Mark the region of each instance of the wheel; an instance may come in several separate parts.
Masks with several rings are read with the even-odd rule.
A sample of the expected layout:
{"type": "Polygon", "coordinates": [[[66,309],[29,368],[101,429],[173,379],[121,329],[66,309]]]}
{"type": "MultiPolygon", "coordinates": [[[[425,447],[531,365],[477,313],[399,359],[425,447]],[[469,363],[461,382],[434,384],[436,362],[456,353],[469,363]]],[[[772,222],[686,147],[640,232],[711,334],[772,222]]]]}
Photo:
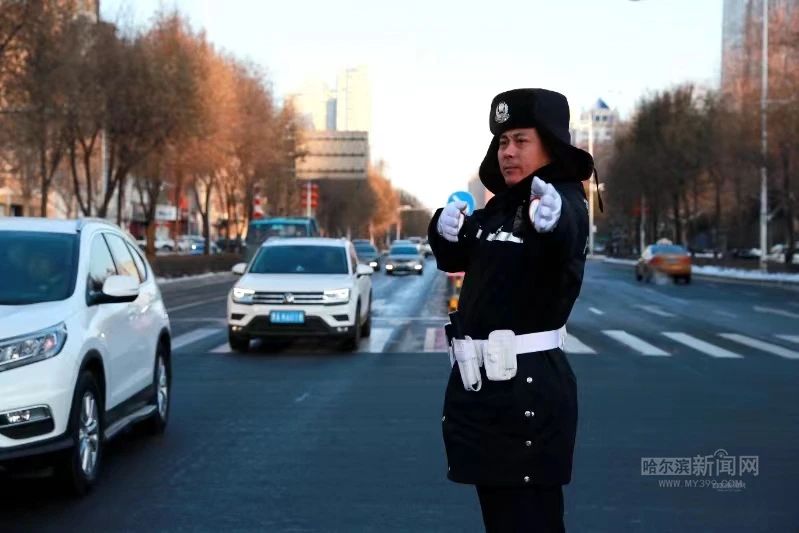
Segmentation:
{"type": "Polygon", "coordinates": [[[389,276],[393,275],[393,272],[390,270],[386,270],[386,275],[389,276]]]}
{"type": "Polygon", "coordinates": [[[643,279],[643,277],[637,268],[635,270],[635,275],[636,281],[641,282],[643,279]]]}
{"type": "Polygon", "coordinates": [[[417,275],[422,276],[423,274],[423,270],[419,270],[417,273],[417,275]]]}
{"type": "Polygon", "coordinates": [[[691,283],[691,275],[685,275],[683,279],[686,285],[691,283]]]}
{"type": "Polygon", "coordinates": [[[235,334],[229,331],[228,340],[230,346],[233,351],[237,352],[244,353],[248,351],[250,346],[250,339],[248,336],[235,334]]]}
{"type": "Polygon", "coordinates": [[[372,298],[370,293],[370,299],[366,322],[363,325],[361,331],[361,337],[366,338],[370,337],[371,331],[372,320],[371,309],[371,302],[372,298]]]}
{"type": "Polygon", "coordinates": [[[163,343],[159,343],[156,353],[153,381],[154,393],[152,404],[156,407],[155,411],[145,424],[148,433],[155,435],[163,434],[167,426],[169,414],[171,397],[171,367],[168,347],[163,343]]]}
{"type": "Polygon", "coordinates": [[[56,466],[56,473],[64,488],[73,495],[82,496],[89,492],[96,482],[100,470],[103,448],[103,404],[102,397],[94,375],[88,371],[83,371],[79,376],[74,393],[68,425],[68,429],[74,445],[62,456],[56,466]]]}
{"type": "Polygon", "coordinates": [[[358,346],[361,335],[360,310],[360,303],[356,309],[355,318],[355,322],[353,331],[348,338],[343,341],[342,346],[344,350],[350,351],[354,351],[358,346]]]}

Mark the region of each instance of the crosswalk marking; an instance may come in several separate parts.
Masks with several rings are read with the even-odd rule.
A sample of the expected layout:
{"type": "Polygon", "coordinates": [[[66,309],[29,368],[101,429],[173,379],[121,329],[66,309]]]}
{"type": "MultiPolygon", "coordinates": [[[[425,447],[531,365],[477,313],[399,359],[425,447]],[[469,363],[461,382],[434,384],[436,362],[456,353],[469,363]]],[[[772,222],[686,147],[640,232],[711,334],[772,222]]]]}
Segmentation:
{"type": "Polygon", "coordinates": [[[704,353],[713,357],[722,358],[741,358],[742,356],[733,352],[719,347],[685,333],[677,332],[663,332],[663,335],[675,341],[691,348],[704,353]]]}
{"type": "Polygon", "coordinates": [[[597,352],[582,342],[576,337],[568,332],[567,335],[564,347],[564,351],[568,354],[594,354],[597,352]]]}
{"type": "Polygon", "coordinates": [[[369,338],[368,347],[366,351],[374,353],[382,353],[394,330],[394,328],[383,328],[373,327],[369,338]]]}
{"type": "Polygon", "coordinates": [[[594,307],[589,307],[589,311],[597,315],[604,315],[604,312],[594,307]]]}
{"type": "Polygon", "coordinates": [[[723,333],[718,336],[737,342],[746,346],[787,358],[792,359],[799,359],[799,352],[794,351],[775,344],[770,343],[742,335],[733,333],[723,333]]]}
{"type": "Polygon", "coordinates": [[[672,313],[665,311],[654,305],[636,305],[635,307],[655,315],[663,317],[675,317],[676,315],[672,313]]]}
{"type": "Polygon", "coordinates": [[[622,330],[603,330],[604,334],[642,354],[642,355],[655,356],[668,356],[670,354],[652,345],[641,339],[622,330]]]}
{"type": "Polygon", "coordinates": [[[214,328],[198,328],[200,329],[193,330],[187,333],[174,338],[172,342],[172,349],[176,350],[203,339],[222,332],[222,329],[214,328]]]}
{"type": "Polygon", "coordinates": [[[799,318],[799,314],[789,311],[782,309],[769,307],[759,306],[753,306],[754,310],[761,313],[766,313],[778,315],[787,317],[792,318],[799,318]]]}
{"type": "Polygon", "coordinates": [[[219,354],[226,354],[231,352],[231,350],[230,346],[226,341],[225,343],[218,346],[210,351],[210,353],[219,354]]]}
{"type": "Polygon", "coordinates": [[[428,352],[433,351],[435,341],[436,337],[436,328],[427,328],[426,331],[424,344],[423,351],[428,352]]]}
{"type": "Polygon", "coordinates": [[[799,343],[799,335],[777,335],[777,337],[783,340],[784,340],[795,343],[799,343]]]}
{"type": "MultiPolygon", "coordinates": [[[[695,336],[682,332],[667,332],[656,333],[674,342],[715,358],[730,359],[738,359],[746,356],[719,346],[695,336]]],[[[799,360],[799,350],[793,350],[781,345],[734,333],[718,333],[719,337],[754,349],[794,360],[799,360]]],[[[667,356],[671,354],[637,336],[622,330],[602,330],[603,334],[633,350],[637,354],[648,356],[667,356]]],[[[370,338],[361,340],[359,352],[384,353],[395,329],[391,327],[373,327],[370,338]]],[[[217,328],[199,328],[176,337],[173,342],[173,349],[177,350],[221,333],[225,330],[217,328]]],[[[446,352],[446,338],[441,327],[426,327],[423,346],[421,352],[425,353],[446,352]]],[[[568,333],[563,350],[568,354],[595,354],[600,353],[596,349],[583,342],[573,334],[568,333]]],[[[211,354],[232,354],[229,344],[225,342],[205,352],[211,354]]],[[[774,334],[774,337],[789,343],[799,344],[799,334],[774,334]]]]}

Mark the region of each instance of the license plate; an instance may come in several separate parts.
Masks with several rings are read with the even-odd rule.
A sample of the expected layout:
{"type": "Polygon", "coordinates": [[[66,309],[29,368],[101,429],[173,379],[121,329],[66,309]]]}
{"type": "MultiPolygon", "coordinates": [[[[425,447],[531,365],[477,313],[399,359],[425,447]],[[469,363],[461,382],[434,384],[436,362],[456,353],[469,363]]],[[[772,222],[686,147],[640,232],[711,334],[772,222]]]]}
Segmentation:
{"type": "Polygon", "coordinates": [[[278,324],[304,324],[304,311],[272,311],[270,314],[270,322],[278,324]]]}

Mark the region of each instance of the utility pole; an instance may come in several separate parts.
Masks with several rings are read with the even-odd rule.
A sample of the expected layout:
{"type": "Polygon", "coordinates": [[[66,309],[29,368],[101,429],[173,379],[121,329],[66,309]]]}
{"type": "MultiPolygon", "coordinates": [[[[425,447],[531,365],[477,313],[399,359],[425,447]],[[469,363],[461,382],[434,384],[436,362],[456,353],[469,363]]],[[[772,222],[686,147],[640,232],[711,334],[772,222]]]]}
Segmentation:
{"type": "MultiPolygon", "coordinates": [[[[588,253],[589,257],[592,257],[594,253],[594,236],[595,232],[594,219],[594,195],[595,183],[589,179],[589,249],[588,253]]],[[[588,133],[589,131],[588,146],[588,150],[593,158],[594,153],[593,140],[593,109],[590,110],[588,133]]]]}
{"type": "Polygon", "coordinates": [[[307,180],[306,187],[306,217],[310,218],[312,211],[312,191],[311,180],[307,180]]]}
{"type": "Polygon", "coordinates": [[[646,230],[646,214],[645,197],[643,192],[641,196],[640,209],[640,217],[641,215],[640,224],[640,232],[639,255],[644,253],[643,251],[646,245],[645,228],[646,230]]]}
{"type": "Polygon", "coordinates": [[[767,175],[767,109],[768,87],[768,0],[762,0],[763,4],[762,38],[761,93],[761,157],[760,226],[760,246],[761,252],[759,262],[760,270],[766,271],[767,236],[768,216],[768,201],[767,196],[768,192],[767,175]]]}

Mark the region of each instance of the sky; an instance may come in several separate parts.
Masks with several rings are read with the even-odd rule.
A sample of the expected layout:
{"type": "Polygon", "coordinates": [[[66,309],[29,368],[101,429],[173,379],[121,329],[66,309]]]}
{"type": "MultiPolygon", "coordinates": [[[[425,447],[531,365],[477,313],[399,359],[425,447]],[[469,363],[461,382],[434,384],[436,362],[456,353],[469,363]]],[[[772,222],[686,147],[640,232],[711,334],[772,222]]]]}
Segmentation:
{"type": "Polygon", "coordinates": [[[568,96],[573,117],[601,97],[628,118],[642,96],[686,82],[711,87],[718,86],[721,55],[722,0],[531,0],[495,2],[410,0],[400,2],[305,0],[100,0],[103,19],[145,25],[160,8],[176,8],[187,16],[195,29],[203,29],[217,48],[260,65],[267,72],[277,98],[298,91],[307,79],[320,79],[335,87],[336,73],[343,68],[366,65],[372,84],[372,127],[370,145],[372,161],[385,160],[387,176],[395,186],[406,189],[432,208],[443,205],[451,192],[465,189],[469,179],[475,175],[491,138],[488,123],[491,98],[500,92],[517,87],[541,87],[556,90],[568,96]]]}

